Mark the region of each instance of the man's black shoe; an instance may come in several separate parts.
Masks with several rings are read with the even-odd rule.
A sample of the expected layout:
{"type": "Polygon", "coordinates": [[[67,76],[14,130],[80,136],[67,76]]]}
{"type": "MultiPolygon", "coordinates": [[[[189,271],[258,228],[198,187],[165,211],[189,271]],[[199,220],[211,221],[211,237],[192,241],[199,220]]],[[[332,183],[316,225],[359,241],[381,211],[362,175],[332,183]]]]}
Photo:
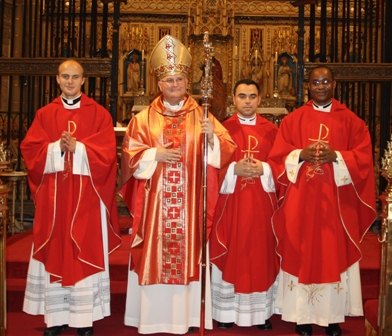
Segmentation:
{"type": "Polygon", "coordinates": [[[309,324],[303,324],[299,325],[297,324],[295,328],[295,332],[300,335],[305,336],[311,336],[312,334],[312,326],[309,324]]]}
{"type": "Polygon", "coordinates": [[[228,329],[233,327],[234,323],[235,322],[218,322],[218,327],[222,329],[228,329]]]}
{"type": "Polygon", "coordinates": [[[77,336],[92,336],[94,334],[93,329],[93,327],[87,327],[85,328],[77,328],[77,336]]]}
{"type": "Polygon", "coordinates": [[[265,324],[259,325],[257,325],[257,328],[261,330],[270,330],[272,329],[272,325],[269,319],[267,319],[266,321],[265,319],[265,324]]]}
{"type": "Polygon", "coordinates": [[[55,336],[60,335],[63,330],[67,327],[67,325],[64,325],[60,326],[55,326],[47,328],[44,331],[44,336],[55,336]]]}
{"type": "Polygon", "coordinates": [[[325,331],[326,335],[331,336],[340,336],[342,333],[341,329],[339,325],[340,324],[335,323],[333,324],[329,324],[329,326],[325,328],[325,331]]]}

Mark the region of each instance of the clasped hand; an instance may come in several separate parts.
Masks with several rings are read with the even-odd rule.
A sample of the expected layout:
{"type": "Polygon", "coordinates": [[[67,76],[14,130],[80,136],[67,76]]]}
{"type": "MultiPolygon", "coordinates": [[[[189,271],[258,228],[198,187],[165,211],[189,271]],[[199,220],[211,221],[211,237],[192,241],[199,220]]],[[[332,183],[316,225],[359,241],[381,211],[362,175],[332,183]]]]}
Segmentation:
{"type": "Polygon", "coordinates": [[[60,147],[62,152],[66,152],[66,151],[74,153],[76,148],[76,140],[72,135],[70,132],[64,131],[63,132],[61,135],[60,142],[60,147]]]}
{"type": "Polygon", "coordinates": [[[236,163],[234,170],[234,174],[238,176],[247,177],[258,177],[262,175],[263,175],[263,170],[262,161],[252,158],[243,158],[236,163]]]}
{"type": "Polygon", "coordinates": [[[316,142],[303,149],[300,154],[300,159],[309,162],[313,163],[318,164],[330,163],[336,161],[337,157],[336,153],[327,143],[321,142],[316,142]]]}

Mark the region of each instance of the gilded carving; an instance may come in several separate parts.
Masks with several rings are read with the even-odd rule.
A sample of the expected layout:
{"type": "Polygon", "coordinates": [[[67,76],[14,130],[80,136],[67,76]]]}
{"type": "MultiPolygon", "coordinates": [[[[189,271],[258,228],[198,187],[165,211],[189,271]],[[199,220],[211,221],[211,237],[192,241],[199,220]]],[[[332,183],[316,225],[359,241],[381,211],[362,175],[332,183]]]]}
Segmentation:
{"type": "MultiPolygon", "coordinates": [[[[227,0],[228,7],[232,8],[235,14],[241,16],[248,16],[250,15],[255,16],[259,15],[272,16],[282,15],[297,16],[297,9],[287,1],[266,1],[258,0],[260,1],[232,0],[227,0]]],[[[121,12],[124,13],[136,12],[147,13],[153,12],[162,14],[166,13],[175,14],[185,14],[188,12],[188,8],[196,8],[197,4],[205,3],[207,1],[196,1],[192,0],[188,1],[164,0],[145,1],[141,0],[137,1],[131,1],[126,4],[121,4],[121,12]]],[[[220,1],[216,0],[209,2],[218,4],[220,1]]]]}

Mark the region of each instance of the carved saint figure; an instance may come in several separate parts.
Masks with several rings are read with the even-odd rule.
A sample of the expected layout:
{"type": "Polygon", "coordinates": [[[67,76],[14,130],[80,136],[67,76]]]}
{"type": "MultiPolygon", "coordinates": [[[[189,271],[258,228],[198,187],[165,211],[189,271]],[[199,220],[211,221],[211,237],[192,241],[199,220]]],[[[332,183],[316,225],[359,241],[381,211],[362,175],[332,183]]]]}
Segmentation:
{"type": "Polygon", "coordinates": [[[140,84],[140,65],[138,61],[138,58],[136,54],[134,54],[133,53],[131,62],[129,63],[128,70],[128,91],[135,93],[138,92],[140,84]]]}
{"type": "Polygon", "coordinates": [[[278,75],[278,86],[279,94],[283,96],[287,96],[292,94],[292,71],[290,66],[289,66],[287,57],[283,56],[281,59],[282,64],[279,66],[278,75]]]}

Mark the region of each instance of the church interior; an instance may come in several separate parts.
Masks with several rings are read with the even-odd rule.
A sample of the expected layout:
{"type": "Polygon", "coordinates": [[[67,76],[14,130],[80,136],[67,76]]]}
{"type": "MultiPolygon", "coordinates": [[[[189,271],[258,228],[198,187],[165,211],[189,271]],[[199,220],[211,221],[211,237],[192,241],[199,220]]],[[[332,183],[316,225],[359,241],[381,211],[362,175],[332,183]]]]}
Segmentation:
{"type": "Polygon", "coordinates": [[[392,238],[388,235],[392,227],[392,146],[391,142],[392,80],[392,3],[388,0],[163,0],[2,0],[0,4],[0,168],[0,185],[2,229],[0,267],[1,275],[0,330],[3,335],[7,329],[5,250],[7,237],[14,234],[7,226],[11,214],[13,222],[17,221],[16,214],[23,213],[23,202],[30,201],[25,181],[26,174],[19,146],[38,109],[53,100],[60,93],[55,78],[59,63],[66,58],[75,58],[84,66],[87,77],[83,88],[84,92],[109,110],[121,142],[121,131],[128,121],[157,95],[158,87],[149,59],[154,46],[164,35],[169,34],[181,40],[191,53],[192,61],[188,92],[201,102],[204,56],[203,36],[207,31],[213,47],[213,85],[210,103],[211,112],[221,121],[233,114],[232,89],[236,81],[243,78],[251,78],[260,84],[262,97],[258,112],[277,125],[288,114],[308,100],[308,72],[316,64],[325,63],[333,69],[337,83],[335,97],[347,106],[366,122],[372,138],[379,213],[380,218],[374,229],[380,237],[380,281],[376,300],[371,304],[372,323],[367,323],[366,336],[392,335],[392,238]]]}

